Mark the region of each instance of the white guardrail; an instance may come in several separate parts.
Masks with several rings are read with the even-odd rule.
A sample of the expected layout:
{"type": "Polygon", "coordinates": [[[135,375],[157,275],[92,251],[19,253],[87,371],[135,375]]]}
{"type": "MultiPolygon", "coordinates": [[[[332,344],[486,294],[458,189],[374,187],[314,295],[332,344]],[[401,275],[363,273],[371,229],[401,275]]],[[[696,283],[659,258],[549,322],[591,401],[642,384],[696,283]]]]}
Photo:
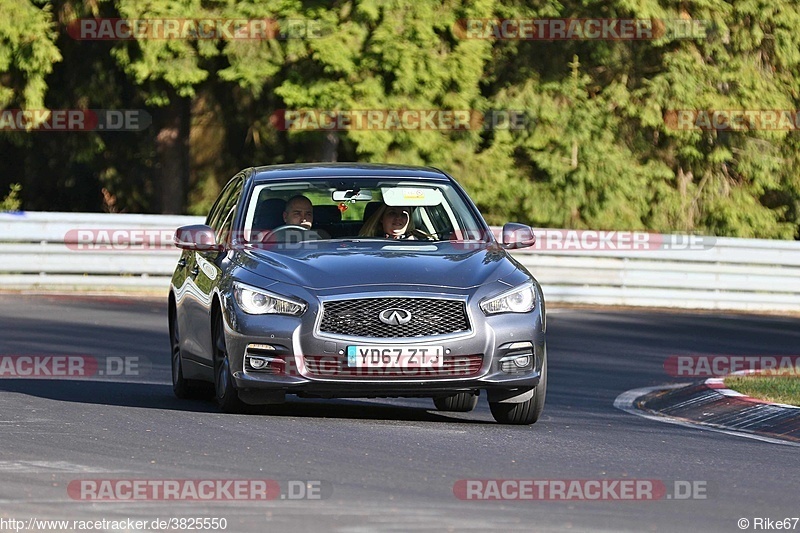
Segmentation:
{"type": "MultiPolygon", "coordinates": [[[[514,251],[513,256],[527,267],[542,285],[546,301],[585,304],[646,306],[743,310],[800,311],[800,242],[651,234],[644,233],[553,230],[536,230],[538,241],[536,247],[514,251]]],[[[25,212],[21,213],[0,213],[0,288],[20,290],[137,291],[165,292],[180,252],[170,244],[177,226],[203,222],[203,217],[149,215],[25,212]],[[119,234],[139,245],[117,244],[119,234]]]]}

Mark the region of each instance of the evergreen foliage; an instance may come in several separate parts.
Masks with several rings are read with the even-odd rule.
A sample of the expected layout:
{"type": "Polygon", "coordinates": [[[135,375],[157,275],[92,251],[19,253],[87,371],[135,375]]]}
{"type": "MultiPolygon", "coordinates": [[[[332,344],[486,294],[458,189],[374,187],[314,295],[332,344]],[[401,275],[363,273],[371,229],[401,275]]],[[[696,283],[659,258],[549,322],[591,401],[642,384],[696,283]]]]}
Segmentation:
{"type": "Polygon", "coordinates": [[[295,0],[212,0],[114,0],[84,1],[0,0],[0,109],[147,109],[154,124],[145,132],[86,132],[60,133],[0,131],[0,188],[23,183],[23,204],[27,209],[204,213],[227,178],[244,166],[319,160],[390,162],[429,165],[447,170],[467,188],[491,224],[512,220],[547,227],[695,232],[727,236],[792,239],[800,237],[800,138],[797,129],[726,131],[676,129],[670,119],[677,110],[797,110],[800,104],[800,5],[796,0],[534,0],[529,2],[484,0],[351,0],[326,3],[295,0]],[[523,129],[282,131],[275,127],[276,112],[287,110],[433,110],[520,111],[529,119],[523,129]],[[657,19],[656,27],[696,29],[690,36],[670,34],[643,40],[515,40],[466,38],[461,22],[477,18],[657,19]],[[148,39],[109,41],[75,40],[66,29],[79,19],[95,17],[137,19],[273,20],[296,31],[270,39],[148,39]]]}

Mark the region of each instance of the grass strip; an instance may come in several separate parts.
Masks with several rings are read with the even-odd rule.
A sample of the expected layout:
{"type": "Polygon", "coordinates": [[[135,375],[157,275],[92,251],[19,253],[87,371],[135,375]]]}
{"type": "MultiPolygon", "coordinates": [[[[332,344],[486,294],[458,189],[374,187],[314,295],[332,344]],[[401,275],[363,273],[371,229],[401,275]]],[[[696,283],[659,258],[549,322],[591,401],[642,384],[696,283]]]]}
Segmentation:
{"type": "Polygon", "coordinates": [[[734,375],[726,377],[724,381],[726,387],[748,396],[770,402],[800,406],[800,375],[791,371],[785,371],[778,373],[773,372],[767,373],[757,373],[745,375],[734,375]]]}

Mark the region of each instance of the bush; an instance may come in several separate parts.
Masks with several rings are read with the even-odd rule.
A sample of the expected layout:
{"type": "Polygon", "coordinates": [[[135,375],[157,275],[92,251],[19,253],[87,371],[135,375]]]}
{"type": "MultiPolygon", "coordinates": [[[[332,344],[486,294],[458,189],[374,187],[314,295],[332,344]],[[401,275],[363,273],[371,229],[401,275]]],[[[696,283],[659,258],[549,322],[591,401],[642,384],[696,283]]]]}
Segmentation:
{"type": "Polygon", "coordinates": [[[0,203],[0,212],[17,211],[21,210],[22,202],[19,196],[21,189],[21,184],[12,184],[10,187],[10,192],[0,203]]]}

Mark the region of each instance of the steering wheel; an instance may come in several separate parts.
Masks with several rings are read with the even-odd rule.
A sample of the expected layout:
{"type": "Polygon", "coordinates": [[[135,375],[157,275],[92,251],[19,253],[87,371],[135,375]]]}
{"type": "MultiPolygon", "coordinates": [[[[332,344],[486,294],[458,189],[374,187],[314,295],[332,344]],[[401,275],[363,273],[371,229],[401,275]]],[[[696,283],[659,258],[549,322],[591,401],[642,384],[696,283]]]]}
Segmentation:
{"type": "Polygon", "coordinates": [[[417,240],[438,240],[438,233],[428,233],[422,230],[418,229],[414,229],[409,232],[409,234],[414,236],[417,240]]]}
{"type": "Polygon", "coordinates": [[[277,227],[269,232],[262,240],[262,242],[290,242],[285,238],[290,234],[287,232],[303,232],[303,238],[296,242],[308,240],[319,240],[321,237],[317,232],[313,230],[300,225],[283,225],[277,227]]]}

